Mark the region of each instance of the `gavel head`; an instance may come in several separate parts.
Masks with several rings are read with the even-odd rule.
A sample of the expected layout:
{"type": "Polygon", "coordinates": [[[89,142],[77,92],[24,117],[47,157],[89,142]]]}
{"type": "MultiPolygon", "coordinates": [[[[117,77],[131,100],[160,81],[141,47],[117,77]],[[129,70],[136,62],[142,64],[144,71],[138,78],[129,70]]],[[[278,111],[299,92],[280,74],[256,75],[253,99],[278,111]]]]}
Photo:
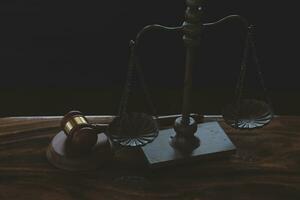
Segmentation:
{"type": "Polygon", "coordinates": [[[88,121],[86,117],[79,111],[71,111],[65,115],[61,121],[61,127],[68,139],[67,140],[68,147],[74,152],[72,153],[85,153],[89,151],[93,148],[97,141],[97,131],[93,127],[88,121]]]}

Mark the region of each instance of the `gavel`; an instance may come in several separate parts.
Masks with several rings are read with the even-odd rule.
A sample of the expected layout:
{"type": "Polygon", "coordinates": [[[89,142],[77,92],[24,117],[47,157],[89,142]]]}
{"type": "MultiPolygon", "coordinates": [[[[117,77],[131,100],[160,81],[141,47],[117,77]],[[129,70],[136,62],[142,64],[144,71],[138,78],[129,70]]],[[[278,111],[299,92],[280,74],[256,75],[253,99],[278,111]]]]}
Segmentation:
{"type": "Polygon", "coordinates": [[[85,116],[79,111],[71,111],[65,115],[62,119],[60,124],[61,128],[66,135],[68,139],[67,140],[67,147],[70,151],[74,151],[74,153],[86,153],[90,151],[94,146],[97,142],[98,137],[97,134],[102,133],[104,132],[108,125],[104,124],[106,125],[91,124],[85,116]]]}

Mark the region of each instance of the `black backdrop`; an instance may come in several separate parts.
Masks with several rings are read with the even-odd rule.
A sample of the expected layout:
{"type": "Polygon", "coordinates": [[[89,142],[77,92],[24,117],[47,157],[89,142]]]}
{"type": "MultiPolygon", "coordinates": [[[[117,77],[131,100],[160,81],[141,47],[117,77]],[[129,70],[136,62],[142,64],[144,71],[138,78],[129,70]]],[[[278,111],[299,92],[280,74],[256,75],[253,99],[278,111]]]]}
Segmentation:
{"type": "MultiPolygon", "coordinates": [[[[87,2],[62,0],[58,1],[20,0],[5,0],[0,2],[0,55],[1,77],[0,81],[1,97],[0,112],[2,116],[23,115],[60,115],[72,109],[79,109],[89,114],[112,114],[116,112],[126,74],[128,58],[128,43],[144,25],[156,23],[175,27],[183,22],[185,6],[184,0],[124,0],[87,2]]],[[[256,26],[257,49],[265,78],[276,110],[279,114],[300,114],[299,101],[300,80],[297,71],[299,64],[298,48],[299,44],[298,20],[300,16],[296,4],[272,1],[246,0],[242,1],[234,0],[221,1],[213,0],[205,0],[203,21],[208,22],[219,19],[229,14],[238,14],[243,16],[256,26]]],[[[241,59],[244,33],[239,22],[231,22],[204,31],[199,56],[199,64],[194,71],[194,110],[198,112],[213,113],[220,113],[221,109],[232,97],[241,59]]],[[[154,32],[145,35],[141,45],[141,51],[146,79],[158,110],[162,114],[180,112],[181,97],[183,77],[184,50],[180,35],[154,32]]],[[[249,93],[260,93],[256,83],[258,79],[254,76],[250,76],[249,93]]]]}

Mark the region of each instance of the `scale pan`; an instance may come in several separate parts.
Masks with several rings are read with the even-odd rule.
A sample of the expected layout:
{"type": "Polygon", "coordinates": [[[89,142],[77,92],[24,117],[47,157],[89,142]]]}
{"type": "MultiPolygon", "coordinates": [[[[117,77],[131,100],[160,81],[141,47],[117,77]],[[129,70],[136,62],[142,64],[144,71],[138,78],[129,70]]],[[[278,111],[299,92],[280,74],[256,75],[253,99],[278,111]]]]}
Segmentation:
{"type": "Polygon", "coordinates": [[[252,99],[245,99],[241,101],[239,112],[237,107],[233,104],[228,105],[224,110],[223,113],[223,117],[226,123],[235,128],[246,129],[260,128],[269,123],[273,117],[273,113],[272,110],[268,104],[263,101],[252,99]]]}
{"type": "Polygon", "coordinates": [[[107,134],[112,141],[122,146],[129,147],[134,147],[143,146],[153,141],[158,135],[159,129],[156,120],[153,119],[153,117],[144,113],[130,113],[128,114],[124,114],[121,116],[115,118],[110,124],[107,130],[107,134]]]}

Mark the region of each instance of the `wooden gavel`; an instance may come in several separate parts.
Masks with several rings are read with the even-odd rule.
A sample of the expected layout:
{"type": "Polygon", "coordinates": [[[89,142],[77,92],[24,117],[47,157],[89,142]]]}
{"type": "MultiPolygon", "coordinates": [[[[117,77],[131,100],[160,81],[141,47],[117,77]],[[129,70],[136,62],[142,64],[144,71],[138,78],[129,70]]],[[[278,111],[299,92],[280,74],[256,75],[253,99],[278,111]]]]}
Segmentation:
{"type": "Polygon", "coordinates": [[[68,147],[66,148],[71,148],[71,150],[75,152],[86,153],[90,151],[96,143],[98,138],[96,134],[104,132],[107,126],[107,125],[103,126],[95,125],[90,123],[86,117],[79,111],[71,111],[65,115],[61,121],[61,129],[63,130],[67,137],[67,143],[68,147]]]}

